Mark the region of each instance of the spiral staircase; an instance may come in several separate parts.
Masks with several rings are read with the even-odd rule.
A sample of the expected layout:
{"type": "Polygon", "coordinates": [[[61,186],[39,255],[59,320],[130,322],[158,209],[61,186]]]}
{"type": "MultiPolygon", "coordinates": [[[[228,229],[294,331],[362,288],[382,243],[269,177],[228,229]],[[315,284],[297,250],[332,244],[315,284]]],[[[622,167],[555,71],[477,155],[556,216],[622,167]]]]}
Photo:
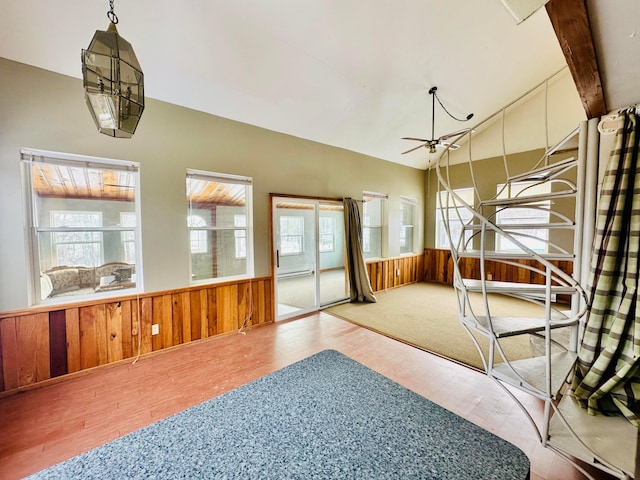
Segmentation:
{"type": "MultiPolygon", "coordinates": [[[[443,219],[450,245],[460,320],[473,339],[483,360],[485,371],[519,406],[530,421],[541,443],[569,461],[588,478],[594,478],[594,471],[601,470],[620,479],[638,478],[637,430],[623,418],[589,416],[578,404],[569,389],[587,311],[587,296],[582,285],[581,250],[585,233],[583,219],[585,162],[578,146],[584,145],[585,125],[582,125],[553,147],[546,150],[536,165],[513,175],[508,156],[504,155],[504,182],[496,186],[495,196],[483,200],[476,185],[473,204],[451,186],[452,173],[447,150],[434,166],[440,183],[440,207],[450,214],[443,219]],[[493,315],[495,299],[503,295],[514,297],[539,305],[540,318],[523,317],[516,312],[511,316],[493,315]],[[514,360],[507,355],[503,344],[507,338],[528,335],[535,355],[531,358],[514,360]],[[515,278],[498,281],[499,273],[514,268],[521,273],[515,278]],[[518,391],[525,392],[540,401],[524,401],[518,391]],[[598,468],[584,468],[584,463],[598,468]],[[470,300],[480,296],[481,302],[470,300]],[[476,268],[467,268],[471,261],[476,268]]],[[[483,175],[483,171],[475,172],[470,158],[471,178],[483,175]]],[[[459,143],[466,141],[462,135],[453,141],[459,143]]]]}

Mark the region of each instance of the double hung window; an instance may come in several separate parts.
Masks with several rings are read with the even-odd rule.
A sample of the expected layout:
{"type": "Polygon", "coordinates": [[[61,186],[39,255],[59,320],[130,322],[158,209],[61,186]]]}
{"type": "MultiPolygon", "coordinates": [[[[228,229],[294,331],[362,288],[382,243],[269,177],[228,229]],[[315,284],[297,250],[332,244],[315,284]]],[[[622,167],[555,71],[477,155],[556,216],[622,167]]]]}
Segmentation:
{"type": "Polygon", "coordinates": [[[23,176],[28,205],[28,222],[31,226],[31,252],[32,274],[31,303],[35,304],[62,297],[72,300],[79,296],[93,295],[115,290],[132,289],[140,284],[138,216],[138,165],[134,163],[25,149],[21,153],[23,176]]]}
{"type": "Polygon", "coordinates": [[[188,205],[187,222],[191,263],[191,281],[196,282],[253,276],[252,241],[252,178],[193,170],[188,170],[186,179],[187,201],[188,205]]]}

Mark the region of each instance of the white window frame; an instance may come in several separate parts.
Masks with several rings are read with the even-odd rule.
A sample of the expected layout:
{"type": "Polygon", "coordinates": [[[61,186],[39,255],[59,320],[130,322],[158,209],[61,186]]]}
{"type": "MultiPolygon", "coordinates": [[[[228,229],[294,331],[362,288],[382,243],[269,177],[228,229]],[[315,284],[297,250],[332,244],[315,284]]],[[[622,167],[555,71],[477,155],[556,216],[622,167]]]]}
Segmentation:
{"type": "MultiPolygon", "coordinates": [[[[21,152],[22,178],[26,209],[26,222],[30,227],[31,234],[29,238],[29,257],[30,261],[28,299],[30,305],[58,304],[78,301],[87,298],[105,298],[122,295],[127,293],[143,291],[143,284],[140,224],[139,221],[134,229],[120,225],[85,228],[81,231],[89,231],[100,232],[102,237],[105,231],[118,232],[126,232],[135,231],[136,252],[135,271],[136,278],[134,287],[65,296],[55,296],[51,298],[41,299],[41,263],[39,234],[44,233],[49,233],[53,236],[56,232],[77,231],[79,227],[44,227],[39,225],[39,214],[36,200],[34,196],[34,186],[32,180],[32,169],[34,163],[50,164],[78,168],[115,170],[134,173],[135,183],[134,188],[134,207],[135,215],[140,219],[140,186],[139,163],[119,160],[49,151],[29,148],[22,148],[21,152]]],[[[104,261],[104,239],[102,239],[101,254],[101,260],[104,261]]]]}
{"type": "MultiPolygon", "coordinates": [[[[234,260],[246,260],[246,271],[236,275],[223,275],[193,280],[193,270],[191,245],[189,241],[189,279],[191,285],[218,283],[238,279],[252,278],[254,274],[253,233],[253,179],[249,177],[192,169],[187,169],[186,176],[187,186],[190,178],[219,183],[241,185],[245,186],[244,194],[246,225],[240,226],[236,224],[236,215],[234,215],[234,226],[207,225],[203,227],[187,227],[190,239],[193,232],[201,231],[205,232],[210,231],[233,231],[235,241],[234,260]],[[245,257],[238,256],[238,242],[244,240],[245,247],[245,257]],[[236,235],[240,231],[243,235],[236,235]]],[[[187,187],[187,217],[189,216],[192,208],[188,198],[189,192],[187,187]]]]}

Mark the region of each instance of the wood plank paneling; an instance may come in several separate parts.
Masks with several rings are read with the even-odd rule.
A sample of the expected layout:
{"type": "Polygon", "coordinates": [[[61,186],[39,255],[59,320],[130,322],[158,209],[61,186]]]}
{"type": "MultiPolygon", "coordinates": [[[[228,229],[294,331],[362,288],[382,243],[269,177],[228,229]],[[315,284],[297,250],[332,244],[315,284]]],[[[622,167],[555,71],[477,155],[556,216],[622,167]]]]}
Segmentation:
{"type": "Polygon", "coordinates": [[[217,298],[217,303],[218,333],[226,333],[239,329],[238,316],[238,304],[237,285],[226,285],[228,286],[219,287],[216,292],[217,298]]]}
{"type": "Polygon", "coordinates": [[[95,313],[98,306],[93,306],[89,307],[83,307],[79,309],[80,353],[80,357],[81,369],[85,369],[97,366],[99,364],[97,348],[97,340],[95,328],[95,313]]]}
{"type": "Polygon", "coordinates": [[[122,332],[123,328],[122,311],[122,307],[121,302],[113,302],[106,305],[105,318],[107,337],[107,362],[110,363],[124,359],[122,332]]]}
{"type": "Polygon", "coordinates": [[[188,292],[190,305],[190,313],[191,335],[191,339],[194,340],[201,339],[202,335],[201,304],[201,291],[191,291],[193,292],[188,292]]]}
{"type": "Polygon", "coordinates": [[[129,300],[124,300],[121,302],[121,328],[120,335],[122,355],[123,358],[129,358],[133,356],[132,319],[131,308],[132,302],[129,300]]]}
{"type": "Polygon", "coordinates": [[[153,315],[153,303],[154,297],[147,297],[142,299],[141,300],[140,323],[140,328],[139,335],[141,335],[141,353],[144,354],[153,351],[152,333],[153,315]]]}
{"type": "Polygon", "coordinates": [[[78,308],[65,309],[65,314],[67,357],[67,364],[68,372],[71,373],[79,371],[82,369],[80,340],[80,333],[79,310],[78,308]]]}
{"type": "Polygon", "coordinates": [[[211,288],[207,290],[207,317],[208,321],[207,326],[207,337],[216,335],[218,332],[218,328],[217,324],[218,320],[217,301],[217,288],[211,288]]]}
{"type": "Polygon", "coordinates": [[[152,326],[156,325],[159,333],[152,336],[152,350],[156,351],[160,350],[164,348],[164,339],[165,331],[162,320],[164,314],[163,310],[164,306],[163,296],[154,296],[152,302],[152,326]]]}
{"type": "MultiPolygon", "coordinates": [[[[522,259],[517,261],[515,266],[503,262],[490,260],[485,262],[485,272],[491,275],[491,280],[508,282],[544,284],[545,276],[534,269],[544,271],[544,267],[535,260],[522,259]]],[[[453,284],[453,263],[450,251],[443,249],[425,249],[424,264],[424,277],[426,281],[449,284],[453,284]]],[[[461,258],[459,267],[463,278],[481,279],[480,259],[476,258],[461,258]]],[[[566,273],[571,274],[573,270],[573,265],[571,261],[553,261],[552,263],[566,273]]],[[[567,301],[567,297],[562,296],[558,300],[567,301]]]]}
{"type": "Polygon", "coordinates": [[[95,332],[97,345],[98,365],[103,365],[108,363],[108,349],[107,328],[106,309],[106,305],[104,304],[96,306],[95,325],[95,332]]]}
{"type": "Polygon", "coordinates": [[[246,320],[246,327],[273,323],[274,319],[271,277],[216,285],[211,285],[125,297],[99,300],[91,304],[86,302],[61,308],[52,306],[49,311],[43,306],[38,307],[36,313],[27,310],[11,315],[0,313],[0,391],[13,391],[48,379],[115,362],[147,353],[239,329],[246,320]],[[159,324],[159,335],[152,335],[152,324],[159,324]]]}
{"type": "Polygon", "coordinates": [[[17,341],[16,322],[16,317],[3,318],[0,322],[0,339],[2,342],[2,349],[3,361],[2,361],[4,385],[5,390],[10,390],[18,388],[19,384],[18,377],[19,365],[17,341]]]}
{"type": "Polygon", "coordinates": [[[412,255],[400,257],[370,260],[366,261],[366,266],[369,276],[372,288],[374,292],[394,288],[423,280],[424,266],[424,255],[412,255]]]}
{"type": "Polygon", "coordinates": [[[203,288],[199,291],[200,301],[200,311],[201,327],[200,338],[208,338],[208,325],[209,321],[208,304],[208,290],[203,288]]]}
{"type": "Polygon", "coordinates": [[[188,292],[182,292],[171,295],[172,303],[172,330],[173,336],[172,343],[174,346],[191,341],[191,331],[190,310],[190,302],[188,292]]]}
{"type": "Polygon", "coordinates": [[[173,332],[172,309],[172,294],[166,294],[161,296],[162,302],[162,311],[160,329],[160,335],[162,338],[162,348],[167,348],[173,346],[173,332]]]}
{"type": "Polygon", "coordinates": [[[2,320],[0,320],[0,391],[4,391],[5,389],[4,372],[4,364],[2,352],[2,331],[1,324],[2,320]]]}
{"type": "Polygon", "coordinates": [[[18,380],[19,386],[29,385],[50,378],[50,359],[49,336],[49,315],[45,313],[30,315],[26,315],[16,319],[16,324],[17,358],[19,367],[18,372],[18,380]]]}
{"type": "Polygon", "coordinates": [[[50,377],[56,377],[68,373],[67,350],[66,341],[66,322],[64,310],[57,310],[49,313],[49,335],[50,357],[50,377]]]}

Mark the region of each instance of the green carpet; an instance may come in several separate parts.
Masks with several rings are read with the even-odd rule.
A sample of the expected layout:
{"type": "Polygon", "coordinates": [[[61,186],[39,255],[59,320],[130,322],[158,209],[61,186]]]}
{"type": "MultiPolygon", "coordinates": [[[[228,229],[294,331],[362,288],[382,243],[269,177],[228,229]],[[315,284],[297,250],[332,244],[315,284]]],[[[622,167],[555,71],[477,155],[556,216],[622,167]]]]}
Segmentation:
{"type": "Polygon", "coordinates": [[[328,480],[338,479],[379,480],[414,479],[438,480],[523,480],[529,477],[530,463],[523,451],[508,442],[420,396],[335,350],[326,350],[285,368],[29,477],[33,480],[104,479],[305,479],[328,480]]]}
{"type": "MultiPolygon", "coordinates": [[[[456,295],[452,286],[421,282],[381,292],[375,293],[379,303],[347,303],[328,308],[326,312],[420,348],[481,370],[483,370],[481,358],[469,334],[460,323],[458,315],[456,295]]],[[[529,302],[499,295],[492,295],[491,300],[494,315],[543,317],[545,312],[542,308],[529,302]]],[[[529,335],[503,339],[501,344],[510,360],[534,357],[529,335]]],[[[479,308],[482,297],[479,293],[471,298],[473,304],[479,308]]],[[[488,341],[482,336],[476,337],[487,352],[488,341]]]]}

